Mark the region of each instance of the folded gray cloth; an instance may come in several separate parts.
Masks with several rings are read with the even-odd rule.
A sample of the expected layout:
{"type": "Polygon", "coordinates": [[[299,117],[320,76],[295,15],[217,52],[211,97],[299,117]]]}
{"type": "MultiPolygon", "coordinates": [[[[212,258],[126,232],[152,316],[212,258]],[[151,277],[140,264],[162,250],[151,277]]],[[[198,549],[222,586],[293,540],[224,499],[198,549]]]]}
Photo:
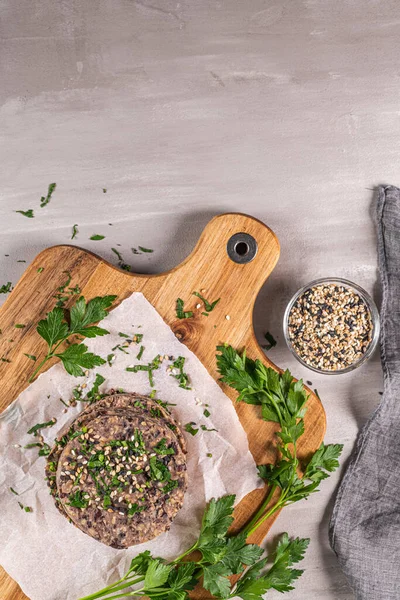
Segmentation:
{"type": "Polygon", "coordinates": [[[384,376],[384,391],[382,401],[361,432],[339,489],[330,525],[330,542],[353,589],[357,600],[400,600],[400,189],[390,186],[380,188],[377,206],[378,252],[379,268],[383,291],[383,300],[381,314],[381,357],[384,376]]]}

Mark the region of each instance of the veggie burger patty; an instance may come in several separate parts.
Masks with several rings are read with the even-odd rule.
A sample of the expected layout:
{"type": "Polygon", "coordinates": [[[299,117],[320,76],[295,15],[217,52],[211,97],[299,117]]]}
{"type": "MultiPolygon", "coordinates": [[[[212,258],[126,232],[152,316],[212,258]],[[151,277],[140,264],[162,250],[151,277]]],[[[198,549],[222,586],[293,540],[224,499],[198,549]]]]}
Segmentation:
{"type": "Polygon", "coordinates": [[[125,548],[148,541],[166,531],[182,505],[187,485],[186,460],[186,444],[178,425],[174,422],[169,412],[152,399],[134,394],[117,393],[104,397],[95,404],[89,406],[66,428],[61,431],[48,458],[46,468],[47,480],[58,509],[82,531],[105,544],[117,548],[125,548]]]}

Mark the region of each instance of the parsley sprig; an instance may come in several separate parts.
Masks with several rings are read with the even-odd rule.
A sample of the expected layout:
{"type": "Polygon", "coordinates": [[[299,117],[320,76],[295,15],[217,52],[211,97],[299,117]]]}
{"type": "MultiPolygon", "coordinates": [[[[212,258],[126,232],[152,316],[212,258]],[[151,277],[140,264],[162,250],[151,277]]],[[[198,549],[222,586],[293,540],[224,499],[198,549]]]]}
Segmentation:
{"type": "Polygon", "coordinates": [[[276,434],[279,439],[277,449],[280,457],[276,464],[260,465],[258,468],[260,477],[270,485],[269,493],[259,510],[244,530],[250,536],[266,519],[285,506],[309,497],[311,493],[317,492],[320,482],[339,467],[338,459],[344,446],[339,444],[322,445],[305,464],[301,464],[297,454],[297,442],[304,432],[304,418],[308,396],[302,380],[296,382],[288,369],[282,374],[266,366],[259,360],[255,361],[247,357],[245,350],[241,355],[229,345],[218,346],[217,365],[222,381],[239,392],[238,401],[243,401],[249,404],[260,405],[262,419],[279,423],[280,429],[276,434]],[[271,508],[269,507],[277,489],[280,493],[271,508]],[[301,470],[303,476],[298,475],[301,470]]]}
{"type": "Polygon", "coordinates": [[[56,306],[47,316],[37,324],[37,332],[48,343],[48,351],[28,381],[31,382],[46,362],[55,357],[59,358],[70,375],[77,376],[84,376],[84,369],[89,369],[104,364],[105,360],[96,354],[89,352],[86,344],[71,344],[62,352],[56,352],[59,348],[70,336],[77,335],[92,338],[109,334],[107,330],[94,324],[104,318],[107,314],[107,310],[113,303],[117,296],[95,297],[87,303],[84,297],[80,297],[69,311],[56,306]]]}
{"type": "Polygon", "coordinates": [[[264,551],[256,545],[246,543],[246,535],[242,533],[228,537],[228,530],[233,521],[234,495],[228,495],[217,500],[212,499],[204,513],[199,536],[195,543],[171,563],[152,556],[149,550],[141,553],[133,559],[127,572],[121,579],[100,591],[79,600],[89,600],[147,596],[151,599],[187,600],[190,592],[203,577],[203,587],[218,599],[230,599],[238,596],[244,600],[262,600],[262,595],[271,589],[283,592],[293,590],[292,583],[304,572],[291,567],[302,559],[309,543],[309,539],[298,539],[290,540],[286,533],[282,536],[275,550],[263,558],[264,551]],[[233,585],[229,578],[233,575],[239,576],[233,585]],[[195,549],[197,553],[192,559],[195,549]]]}

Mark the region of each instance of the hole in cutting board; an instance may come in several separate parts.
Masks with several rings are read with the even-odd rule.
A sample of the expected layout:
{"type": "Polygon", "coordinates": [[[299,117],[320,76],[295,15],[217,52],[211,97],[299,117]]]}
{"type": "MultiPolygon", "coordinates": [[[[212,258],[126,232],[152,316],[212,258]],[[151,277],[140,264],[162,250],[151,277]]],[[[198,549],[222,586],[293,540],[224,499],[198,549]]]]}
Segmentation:
{"type": "Polygon", "coordinates": [[[240,264],[246,264],[253,260],[257,253],[258,247],[257,243],[254,237],[244,232],[234,234],[228,241],[227,246],[227,252],[230,259],[234,262],[240,264]]]}

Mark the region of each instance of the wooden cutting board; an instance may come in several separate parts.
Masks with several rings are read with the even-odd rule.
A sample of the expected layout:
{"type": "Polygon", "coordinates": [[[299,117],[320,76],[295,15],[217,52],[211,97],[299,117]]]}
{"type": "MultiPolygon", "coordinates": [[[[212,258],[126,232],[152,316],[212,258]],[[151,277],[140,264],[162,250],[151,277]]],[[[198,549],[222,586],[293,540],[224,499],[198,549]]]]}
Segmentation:
{"type": "MultiPolygon", "coordinates": [[[[214,378],[218,380],[215,357],[217,345],[226,342],[239,349],[247,348],[248,357],[261,359],[266,365],[279,369],[270,362],[259,347],[254,334],[252,320],[253,307],[259,290],[275,266],[279,256],[279,243],[274,233],[260,221],[242,214],[223,214],[212,219],[203,232],[194,250],[186,260],[170,271],[156,275],[132,274],[117,268],[85,250],[72,246],[60,246],[52,247],[40,253],[26,271],[0,310],[0,356],[12,362],[0,362],[1,390],[0,411],[4,410],[27,386],[27,381],[34,369],[34,364],[24,353],[40,356],[45,350],[45,344],[36,331],[36,324],[55,304],[54,293],[65,282],[67,270],[72,276],[71,286],[78,284],[85,299],[108,294],[118,294],[118,303],[135,291],[142,292],[178,336],[198,357],[214,378]],[[195,309],[200,300],[191,294],[204,289],[204,295],[209,301],[221,297],[219,304],[207,317],[201,316],[202,309],[195,309]],[[185,310],[193,310],[194,318],[177,320],[175,307],[178,296],[185,301],[185,310]],[[15,323],[27,324],[25,328],[15,328],[15,323]]],[[[250,449],[257,464],[275,461],[275,425],[261,420],[258,407],[235,402],[235,409],[248,436],[250,449]]],[[[305,434],[299,439],[298,452],[302,458],[315,451],[323,440],[326,425],[324,410],[317,396],[309,390],[308,408],[305,419],[305,434]]],[[[235,511],[235,529],[242,527],[259,506],[268,490],[256,490],[243,499],[235,511]]],[[[19,586],[0,569],[0,600],[21,600],[26,599],[19,586]]],[[[261,543],[277,514],[251,536],[252,543],[261,543]]],[[[237,393],[223,384],[223,391],[234,401],[237,393]]]]}

